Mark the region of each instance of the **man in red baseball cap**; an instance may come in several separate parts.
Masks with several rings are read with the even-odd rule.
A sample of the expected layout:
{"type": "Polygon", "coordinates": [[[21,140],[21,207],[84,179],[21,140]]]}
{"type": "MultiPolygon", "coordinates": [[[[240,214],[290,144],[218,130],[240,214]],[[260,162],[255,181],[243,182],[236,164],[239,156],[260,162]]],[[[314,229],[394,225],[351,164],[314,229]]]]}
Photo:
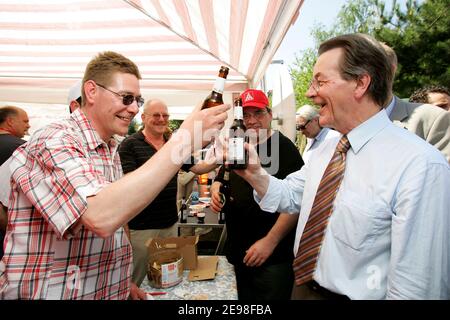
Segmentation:
{"type": "MultiPolygon", "coordinates": [[[[225,246],[225,253],[229,262],[234,265],[239,300],[289,300],[291,295],[293,279],[293,271],[292,267],[293,255],[292,249],[294,241],[297,216],[288,214],[263,212],[254,200],[252,187],[233,171],[229,174],[230,192],[230,200],[226,218],[227,238],[225,246]]],[[[255,141],[260,161],[268,173],[276,177],[281,178],[301,168],[303,161],[295,145],[280,132],[271,130],[272,114],[267,97],[263,91],[254,89],[248,89],[241,94],[244,123],[250,136],[250,142],[255,141]]],[[[219,212],[223,205],[220,201],[219,191],[223,170],[223,166],[210,189],[212,198],[211,208],[219,212]]]]}
{"type": "Polygon", "coordinates": [[[251,107],[264,108],[268,108],[269,106],[269,102],[267,97],[263,91],[255,89],[248,89],[242,93],[241,96],[243,107],[251,107]]]}
{"type": "Polygon", "coordinates": [[[244,122],[251,142],[253,141],[261,143],[272,135],[271,127],[272,115],[272,111],[270,108],[268,99],[266,95],[263,91],[255,89],[248,89],[240,95],[242,101],[244,122]]]}

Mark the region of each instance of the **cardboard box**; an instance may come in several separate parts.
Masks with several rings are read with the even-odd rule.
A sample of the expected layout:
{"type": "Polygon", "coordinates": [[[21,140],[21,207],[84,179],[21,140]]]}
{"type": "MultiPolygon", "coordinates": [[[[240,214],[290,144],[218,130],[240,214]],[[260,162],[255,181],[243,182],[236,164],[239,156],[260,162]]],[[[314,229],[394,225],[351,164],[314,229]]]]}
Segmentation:
{"type": "Polygon", "coordinates": [[[203,256],[198,259],[198,266],[195,270],[191,270],[188,277],[188,281],[192,281],[207,280],[214,279],[217,272],[219,257],[217,256],[203,256]]]}
{"type": "Polygon", "coordinates": [[[166,288],[174,286],[181,282],[183,279],[183,259],[181,255],[177,250],[173,249],[161,249],[153,252],[149,259],[147,271],[147,276],[149,280],[149,284],[153,287],[158,288],[166,288]]]}
{"type": "Polygon", "coordinates": [[[163,249],[175,249],[182,255],[184,268],[186,270],[192,270],[197,268],[197,245],[199,238],[198,236],[182,236],[184,237],[161,238],[157,238],[153,239],[148,246],[149,254],[152,255],[155,251],[163,249]]]}

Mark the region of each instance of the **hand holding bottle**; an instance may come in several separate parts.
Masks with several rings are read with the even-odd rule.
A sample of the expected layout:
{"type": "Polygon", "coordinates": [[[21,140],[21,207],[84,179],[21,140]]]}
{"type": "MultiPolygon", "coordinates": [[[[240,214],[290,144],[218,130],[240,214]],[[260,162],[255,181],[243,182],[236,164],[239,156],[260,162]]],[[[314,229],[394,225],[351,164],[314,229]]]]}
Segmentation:
{"type": "Polygon", "coordinates": [[[221,194],[220,193],[220,189],[221,183],[216,181],[211,185],[210,190],[211,202],[210,207],[215,213],[219,213],[221,210],[223,205],[222,200],[221,194]]]}
{"type": "Polygon", "coordinates": [[[177,132],[173,134],[171,140],[183,145],[187,150],[189,146],[189,154],[200,149],[211,141],[213,137],[218,135],[221,129],[222,129],[227,118],[227,112],[231,106],[227,104],[221,105],[202,110],[201,109],[201,105],[198,105],[189,116],[185,119],[177,132]]]}

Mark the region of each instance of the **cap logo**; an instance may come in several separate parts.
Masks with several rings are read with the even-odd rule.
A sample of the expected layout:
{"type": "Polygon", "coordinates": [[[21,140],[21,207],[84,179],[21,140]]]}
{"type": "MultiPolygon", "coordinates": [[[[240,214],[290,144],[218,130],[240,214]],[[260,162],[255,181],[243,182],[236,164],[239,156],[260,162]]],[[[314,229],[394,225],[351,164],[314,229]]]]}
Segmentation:
{"type": "Polygon", "coordinates": [[[254,100],[254,97],[250,94],[252,93],[247,93],[244,100],[245,102],[249,101],[254,100]]]}

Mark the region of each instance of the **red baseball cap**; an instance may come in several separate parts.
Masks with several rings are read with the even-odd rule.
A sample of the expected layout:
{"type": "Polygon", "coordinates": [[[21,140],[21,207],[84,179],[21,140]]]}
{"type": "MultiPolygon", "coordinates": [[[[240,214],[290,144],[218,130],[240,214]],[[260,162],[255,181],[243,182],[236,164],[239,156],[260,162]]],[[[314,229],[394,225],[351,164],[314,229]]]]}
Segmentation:
{"type": "Polygon", "coordinates": [[[240,96],[242,100],[242,106],[245,107],[255,107],[263,109],[267,107],[269,107],[269,103],[268,99],[266,95],[263,91],[255,89],[246,89],[240,96]]]}

